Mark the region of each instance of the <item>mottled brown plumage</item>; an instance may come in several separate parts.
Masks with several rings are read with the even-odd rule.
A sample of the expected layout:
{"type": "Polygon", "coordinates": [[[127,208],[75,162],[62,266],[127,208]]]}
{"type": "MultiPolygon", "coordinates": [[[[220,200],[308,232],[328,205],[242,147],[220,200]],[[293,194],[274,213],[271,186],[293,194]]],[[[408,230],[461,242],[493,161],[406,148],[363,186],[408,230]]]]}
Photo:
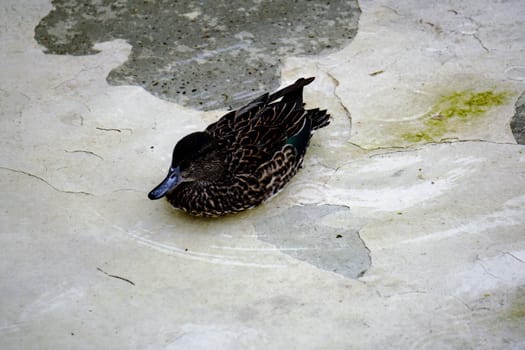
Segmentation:
{"type": "Polygon", "coordinates": [[[195,132],[184,137],[175,146],[170,170],[166,179],[148,194],[150,199],[157,199],[165,196],[172,205],[183,210],[192,215],[215,216],[241,211],[258,205],[281,190],[301,167],[308,143],[313,131],[329,124],[329,116],[325,110],[313,109],[305,110],[302,95],[303,87],[311,82],[315,78],[301,78],[291,85],[271,94],[266,93],[238,110],[230,112],[201,132],[195,132]]]}

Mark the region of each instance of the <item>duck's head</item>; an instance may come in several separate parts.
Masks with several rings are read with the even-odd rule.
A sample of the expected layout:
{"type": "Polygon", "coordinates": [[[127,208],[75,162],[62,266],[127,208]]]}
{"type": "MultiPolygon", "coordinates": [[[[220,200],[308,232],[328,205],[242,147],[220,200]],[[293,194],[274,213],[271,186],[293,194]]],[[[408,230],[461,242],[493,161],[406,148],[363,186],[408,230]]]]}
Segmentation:
{"type": "Polygon", "coordinates": [[[216,153],[214,149],[215,145],[213,137],[205,132],[196,132],[186,136],[179,141],[174,148],[171,165],[168,174],[164,180],[148,194],[148,198],[152,200],[159,199],[174,190],[180,184],[184,182],[208,180],[222,174],[222,169],[215,158],[216,153]]]}

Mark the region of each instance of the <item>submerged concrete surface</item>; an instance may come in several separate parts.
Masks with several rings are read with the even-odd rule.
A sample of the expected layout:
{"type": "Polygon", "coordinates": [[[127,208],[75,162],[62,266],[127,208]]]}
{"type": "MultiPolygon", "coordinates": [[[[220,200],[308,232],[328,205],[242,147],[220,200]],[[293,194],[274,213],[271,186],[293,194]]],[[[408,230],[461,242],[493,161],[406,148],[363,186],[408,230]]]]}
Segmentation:
{"type": "Polygon", "coordinates": [[[525,144],[525,92],[521,94],[516,103],[516,111],[510,123],[510,126],[517,143],[521,144],[525,144]]]}
{"type": "Polygon", "coordinates": [[[323,2],[269,1],[144,1],[116,0],[104,3],[97,0],[53,0],[54,9],[35,28],[35,38],[49,53],[78,55],[95,53],[94,42],[124,39],[132,46],[128,61],[112,69],[107,80],[114,85],[140,85],[156,96],[200,109],[209,110],[245,103],[264,92],[278,87],[282,62],[287,56],[310,55],[341,47],[349,43],[356,33],[360,11],[356,0],[335,0],[323,2]]]}
{"type": "Polygon", "coordinates": [[[358,35],[349,46],[331,55],[287,59],[282,70],[283,84],[303,75],[318,77],[305,93],[308,105],[327,107],[335,118],[331,126],[315,134],[304,168],[280,195],[255,210],[221,219],[195,219],[173,210],[165,203],[148,201],[145,194],[165,174],[174,141],[188,132],[201,129],[223,112],[200,112],[158,99],[137,86],[109,86],[105,80],[110,71],[126,62],[132,47],[121,40],[96,44],[97,54],[89,56],[47,56],[33,38],[35,25],[53,8],[48,1],[2,1],[0,9],[1,56],[0,87],[1,176],[0,343],[2,349],[45,349],[97,348],[110,349],[237,349],[486,348],[519,349],[525,347],[525,147],[516,143],[509,126],[518,97],[524,90],[525,7],[520,0],[500,3],[474,1],[425,5],[420,2],[360,2],[362,13],[358,35]],[[366,273],[357,279],[343,272],[354,256],[350,248],[361,244],[370,258],[366,273]],[[333,234],[358,234],[357,243],[340,244],[342,249],[333,255],[333,234]],[[301,214],[311,226],[315,236],[300,227],[301,214]]]}

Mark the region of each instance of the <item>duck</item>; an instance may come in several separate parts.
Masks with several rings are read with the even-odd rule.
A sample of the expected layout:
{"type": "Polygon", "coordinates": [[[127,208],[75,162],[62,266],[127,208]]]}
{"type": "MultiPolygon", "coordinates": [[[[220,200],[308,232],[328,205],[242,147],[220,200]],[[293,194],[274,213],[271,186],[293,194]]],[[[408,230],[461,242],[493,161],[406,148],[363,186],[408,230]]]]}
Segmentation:
{"type": "Polygon", "coordinates": [[[148,194],[148,199],[155,200],[165,197],[172,206],[194,216],[216,217],[239,212],[256,207],[282,190],[302,166],[305,154],[311,138],[315,131],[330,124],[330,116],[326,110],[315,109],[306,109],[303,100],[303,88],[314,80],[314,77],[298,79],[292,84],[272,93],[265,93],[237,110],[232,110],[201,131],[194,132],[185,136],[176,143],[168,173],[164,180],[148,194]]]}

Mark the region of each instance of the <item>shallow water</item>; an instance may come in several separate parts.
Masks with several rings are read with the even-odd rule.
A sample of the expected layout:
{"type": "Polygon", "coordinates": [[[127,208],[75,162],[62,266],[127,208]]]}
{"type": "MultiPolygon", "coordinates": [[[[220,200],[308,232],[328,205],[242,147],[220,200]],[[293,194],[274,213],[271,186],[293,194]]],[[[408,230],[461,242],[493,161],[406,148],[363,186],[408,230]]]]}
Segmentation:
{"type": "MultiPolygon", "coordinates": [[[[281,65],[262,79],[260,89],[286,84],[303,75],[317,78],[305,91],[306,106],[327,108],[333,116],[332,124],[314,135],[302,170],[280,194],[256,209],[219,219],[195,219],[171,208],[166,202],[147,200],[146,194],[165,175],[174,143],[185,134],[202,129],[226,112],[228,106],[204,112],[158,97],[156,90],[130,85],[111,85],[106,80],[134,57],[134,45],[121,39],[95,43],[93,55],[49,55],[34,37],[36,28],[53,9],[50,2],[3,1],[0,5],[3,69],[0,74],[1,130],[2,135],[0,237],[4,253],[0,255],[0,344],[2,348],[100,348],[183,349],[288,348],[416,348],[425,347],[520,348],[525,344],[523,311],[525,244],[522,228],[525,220],[525,149],[515,140],[509,121],[520,112],[518,98],[525,89],[518,67],[522,67],[524,5],[519,1],[423,5],[419,2],[389,3],[359,1],[362,12],[356,38],[322,54],[294,57],[284,51],[281,65]],[[506,93],[508,98],[471,118],[452,117],[445,131],[432,140],[403,138],[404,134],[421,132],[442,98],[464,91],[506,93]]],[[[221,80],[216,87],[233,86],[248,97],[250,89],[221,80]]],[[[184,18],[190,21],[205,13],[187,11],[184,18]]]]}

